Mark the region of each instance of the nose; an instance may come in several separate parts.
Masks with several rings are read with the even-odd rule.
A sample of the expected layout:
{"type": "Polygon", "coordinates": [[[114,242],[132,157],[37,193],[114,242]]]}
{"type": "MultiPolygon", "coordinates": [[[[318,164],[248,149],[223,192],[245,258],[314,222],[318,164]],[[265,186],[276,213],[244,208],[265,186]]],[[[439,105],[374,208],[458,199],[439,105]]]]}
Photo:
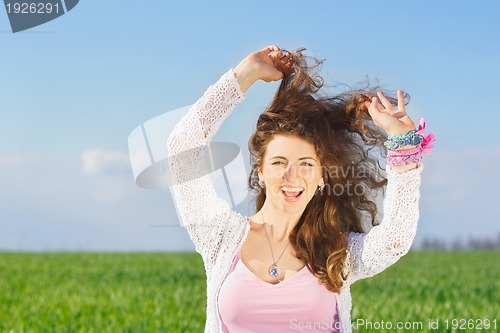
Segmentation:
{"type": "Polygon", "coordinates": [[[297,176],[297,169],[295,165],[289,164],[287,168],[285,170],[284,177],[287,181],[294,180],[297,176]]]}

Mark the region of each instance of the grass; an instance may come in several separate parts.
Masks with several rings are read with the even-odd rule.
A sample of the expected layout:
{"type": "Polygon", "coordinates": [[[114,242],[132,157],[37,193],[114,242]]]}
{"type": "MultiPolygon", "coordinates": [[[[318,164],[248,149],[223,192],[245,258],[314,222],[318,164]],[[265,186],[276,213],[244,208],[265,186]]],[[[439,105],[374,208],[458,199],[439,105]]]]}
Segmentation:
{"type": "Polygon", "coordinates": [[[358,327],[360,332],[500,332],[500,326],[500,251],[447,252],[434,251],[430,252],[410,252],[397,263],[382,273],[372,278],[357,282],[352,287],[353,302],[352,321],[364,319],[373,323],[384,321],[393,324],[393,330],[369,329],[366,325],[358,327]],[[406,325],[422,323],[422,329],[406,329],[398,330],[394,328],[397,322],[410,323],[406,325]],[[497,320],[497,329],[479,329],[480,323],[485,323],[484,319],[497,320]],[[452,330],[453,326],[464,327],[464,320],[475,320],[471,328],[463,329],[452,330]],[[435,325],[429,327],[430,320],[435,325]],[[437,326],[438,329],[430,329],[437,326]]]}
{"type": "MultiPolygon", "coordinates": [[[[5,253],[0,253],[0,332],[203,332],[206,302],[204,269],[200,256],[195,253],[5,253]]],[[[357,282],[351,287],[353,298],[352,321],[359,323],[362,319],[366,323],[358,326],[357,332],[500,332],[500,251],[446,252],[428,252],[410,252],[393,266],[375,277],[357,282]],[[482,318],[497,319],[497,329],[481,329],[452,330],[452,319],[478,319],[482,318]],[[380,326],[383,320],[386,324],[422,322],[422,329],[384,329],[380,326]],[[429,329],[429,320],[438,321],[438,329],[429,329]],[[375,328],[370,329],[367,322],[371,322],[375,328]]]]}

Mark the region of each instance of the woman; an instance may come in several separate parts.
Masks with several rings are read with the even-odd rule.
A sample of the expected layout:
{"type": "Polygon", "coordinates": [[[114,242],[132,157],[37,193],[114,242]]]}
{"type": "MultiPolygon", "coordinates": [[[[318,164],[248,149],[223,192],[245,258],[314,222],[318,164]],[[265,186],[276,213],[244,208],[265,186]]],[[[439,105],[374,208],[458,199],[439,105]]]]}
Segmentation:
{"type": "Polygon", "coordinates": [[[323,81],[312,73],[319,63],[309,67],[300,49],[292,54],[272,45],[249,55],[235,68],[230,70],[208,89],[176,126],[168,140],[169,162],[174,180],[173,192],[182,224],[187,230],[198,252],[202,255],[207,275],[207,314],[205,332],[351,332],[350,314],[351,304],[350,285],[356,281],[381,272],[409,251],[417,226],[422,151],[429,153],[432,136],[423,137],[425,126],[416,133],[415,125],[405,112],[404,94],[398,90],[396,111],[382,92],[364,91],[350,92],[333,97],[318,95],[323,81]],[[224,120],[245,97],[247,89],[257,80],[274,81],[283,79],[270,107],[260,115],[255,132],[248,142],[253,161],[253,169],[249,179],[250,187],[259,190],[256,200],[256,214],[249,218],[233,211],[225,201],[218,197],[202,162],[204,150],[224,120]],[[368,217],[374,225],[377,208],[371,197],[372,192],[386,185],[383,221],[365,233],[361,222],[368,217]],[[386,180],[380,175],[377,160],[367,154],[375,146],[385,149],[384,144],[389,148],[386,180]]]}

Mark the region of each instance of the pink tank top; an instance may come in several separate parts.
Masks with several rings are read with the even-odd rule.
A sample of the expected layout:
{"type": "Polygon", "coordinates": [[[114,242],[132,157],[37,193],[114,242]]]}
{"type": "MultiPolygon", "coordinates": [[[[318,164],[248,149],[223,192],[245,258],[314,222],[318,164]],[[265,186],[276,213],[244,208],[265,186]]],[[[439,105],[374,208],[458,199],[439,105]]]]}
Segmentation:
{"type": "Polygon", "coordinates": [[[330,291],[304,266],[300,271],[276,284],[269,283],[261,279],[249,270],[241,260],[239,248],[233,260],[231,269],[220,289],[218,296],[218,311],[223,324],[223,332],[228,333],[260,333],[319,332],[338,333],[340,324],[338,317],[336,294],[330,291]]]}

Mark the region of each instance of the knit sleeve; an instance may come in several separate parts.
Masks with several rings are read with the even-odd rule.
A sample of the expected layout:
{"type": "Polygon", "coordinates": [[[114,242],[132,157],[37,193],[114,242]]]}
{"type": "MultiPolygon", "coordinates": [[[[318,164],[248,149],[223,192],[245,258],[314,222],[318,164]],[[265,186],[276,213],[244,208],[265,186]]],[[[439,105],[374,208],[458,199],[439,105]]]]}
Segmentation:
{"type": "Polygon", "coordinates": [[[169,156],[168,161],[172,179],[172,190],[174,201],[181,225],[186,228],[197,252],[202,255],[208,275],[208,269],[215,264],[218,253],[223,245],[224,238],[229,239],[244,228],[244,217],[231,209],[227,202],[218,196],[209,176],[210,171],[208,167],[210,160],[207,156],[210,142],[222,123],[230,114],[235,107],[246,97],[236,80],[232,68],[214,84],[209,87],[201,98],[189,109],[187,113],[174,128],[167,141],[169,156]]]}
{"type": "Polygon", "coordinates": [[[416,233],[419,216],[419,206],[421,173],[424,167],[421,163],[417,168],[400,174],[387,165],[386,169],[388,182],[383,203],[384,215],[380,224],[373,227],[368,233],[359,233],[351,232],[348,237],[348,255],[346,263],[348,267],[349,277],[351,283],[357,280],[373,276],[393,264],[409,251],[416,233]]]}

